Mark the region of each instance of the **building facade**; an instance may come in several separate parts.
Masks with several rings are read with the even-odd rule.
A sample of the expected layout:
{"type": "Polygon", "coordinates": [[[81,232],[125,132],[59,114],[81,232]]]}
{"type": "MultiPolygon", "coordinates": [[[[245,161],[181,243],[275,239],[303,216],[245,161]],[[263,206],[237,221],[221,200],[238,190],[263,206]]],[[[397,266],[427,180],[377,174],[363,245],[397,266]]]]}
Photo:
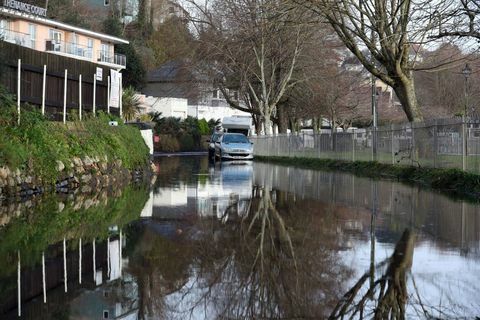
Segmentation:
{"type": "Polygon", "coordinates": [[[39,16],[4,7],[0,7],[0,39],[4,41],[12,43],[35,50],[60,55],[91,62],[120,70],[126,68],[126,56],[115,53],[114,45],[119,44],[126,44],[130,43],[126,40],[66,24],[39,16]]]}

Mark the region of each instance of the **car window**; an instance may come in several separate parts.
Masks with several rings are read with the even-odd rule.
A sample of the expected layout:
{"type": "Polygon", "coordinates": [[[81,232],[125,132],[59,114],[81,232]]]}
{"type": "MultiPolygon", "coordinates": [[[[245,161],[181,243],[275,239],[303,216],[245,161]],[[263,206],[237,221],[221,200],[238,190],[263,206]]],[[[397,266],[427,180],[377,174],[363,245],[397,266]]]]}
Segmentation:
{"type": "Polygon", "coordinates": [[[240,134],[236,135],[226,135],[224,136],[222,141],[226,143],[249,143],[249,141],[246,136],[242,135],[243,134],[240,134]]]}

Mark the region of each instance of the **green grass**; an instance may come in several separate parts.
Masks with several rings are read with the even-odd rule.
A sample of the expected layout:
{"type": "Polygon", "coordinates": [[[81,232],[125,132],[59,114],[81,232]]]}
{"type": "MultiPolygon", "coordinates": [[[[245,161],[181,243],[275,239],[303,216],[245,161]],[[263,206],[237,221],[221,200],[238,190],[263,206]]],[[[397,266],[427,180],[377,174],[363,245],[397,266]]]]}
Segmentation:
{"type": "Polygon", "coordinates": [[[350,161],[327,159],[296,157],[268,157],[256,156],[255,160],[284,165],[290,165],[303,168],[319,170],[326,170],[347,172],[362,176],[373,178],[384,178],[393,179],[409,183],[419,184],[426,187],[438,190],[451,196],[463,198],[472,201],[478,202],[480,194],[480,175],[461,171],[458,169],[443,169],[412,166],[386,164],[370,161],[350,161]]]}
{"type": "Polygon", "coordinates": [[[18,169],[40,178],[47,182],[55,181],[57,177],[56,166],[56,160],[62,161],[67,167],[73,157],[98,157],[102,159],[106,155],[109,161],[119,159],[125,168],[131,169],[145,165],[148,158],[148,149],[145,144],[138,129],[134,127],[123,125],[120,120],[117,127],[108,126],[108,122],[112,119],[109,115],[100,113],[97,117],[91,117],[81,121],[70,122],[66,124],[49,121],[36,110],[26,106],[22,109],[20,126],[17,122],[17,115],[15,107],[4,101],[4,105],[0,105],[0,166],[7,166],[12,170],[18,169]]]}

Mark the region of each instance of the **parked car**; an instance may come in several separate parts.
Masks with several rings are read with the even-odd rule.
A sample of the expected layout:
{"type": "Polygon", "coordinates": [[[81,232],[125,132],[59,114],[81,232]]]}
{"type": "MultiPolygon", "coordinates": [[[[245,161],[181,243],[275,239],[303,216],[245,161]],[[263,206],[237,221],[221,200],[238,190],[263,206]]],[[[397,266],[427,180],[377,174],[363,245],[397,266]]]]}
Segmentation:
{"type": "Polygon", "coordinates": [[[238,133],[224,133],[220,138],[215,144],[215,158],[221,159],[248,160],[253,160],[253,144],[244,134],[238,133]]]}
{"type": "Polygon", "coordinates": [[[215,144],[220,138],[223,134],[223,132],[219,131],[215,131],[207,142],[209,142],[208,149],[208,153],[209,159],[213,159],[215,154],[215,144]]]}

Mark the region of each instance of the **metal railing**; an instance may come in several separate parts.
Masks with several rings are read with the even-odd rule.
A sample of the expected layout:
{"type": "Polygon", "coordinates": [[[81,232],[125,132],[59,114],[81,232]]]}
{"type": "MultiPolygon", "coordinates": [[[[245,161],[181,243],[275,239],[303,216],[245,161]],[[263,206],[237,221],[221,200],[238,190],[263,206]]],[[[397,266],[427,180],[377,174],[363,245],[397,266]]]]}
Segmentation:
{"type": "Polygon", "coordinates": [[[466,171],[480,173],[480,119],[469,119],[454,118],[437,120],[421,123],[410,123],[380,127],[375,130],[371,128],[361,129],[350,129],[346,132],[338,132],[324,131],[320,133],[306,132],[295,134],[268,136],[254,136],[250,137],[254,145],[254,154],[260,156],[277,156],[333,159],[351,161],[376,161],[383,163],[408,165],[439,168],[456,168],[466,171]]]}
{"type": "MultiPolygon", "coordinates": [[[[55,52],[67,54],[88,59],[94,61],[94,53],[92,48],[79,44],[51,39],[47,39],[45,42],[45,51],[50,52],[55,52]]],[[[34,49],[35,41],[32,41],[29,34],[14,31],[6,29],[0,29],[0,40],[12,43],[34,49]]],[[[126,67],[126,56],[121,54],[111,54],[100,50],[97,54],[97,62],[107,63],[126,67]]]]}
{"type": "Polygon", "coordinates": [[[99,50],[97,54],[97,61],[100,62],[108,63],[122,66],[126,67],[126,56],[122,54],[111,54],[111,53],[100,50],[99,50]]]}
{"type": "Polygon", "coordinates": [[[32,48],[32,44],[33,44],[30,38],[30,35],[26,33],[18,32],[12,30],[6,29],[0,29],[0,40],[1,40],[15,44],[30,48],[32,48]]]}
{"type": "Polygon", "coordinates": [[[93,52],[92,48],[74,43],[62,41],[51,39],[47,39],[45,42],[46,47],[46,51],[51,52],[57,52],[64,53],[90,59],[94,58],[93,57],[93,52]]]}

